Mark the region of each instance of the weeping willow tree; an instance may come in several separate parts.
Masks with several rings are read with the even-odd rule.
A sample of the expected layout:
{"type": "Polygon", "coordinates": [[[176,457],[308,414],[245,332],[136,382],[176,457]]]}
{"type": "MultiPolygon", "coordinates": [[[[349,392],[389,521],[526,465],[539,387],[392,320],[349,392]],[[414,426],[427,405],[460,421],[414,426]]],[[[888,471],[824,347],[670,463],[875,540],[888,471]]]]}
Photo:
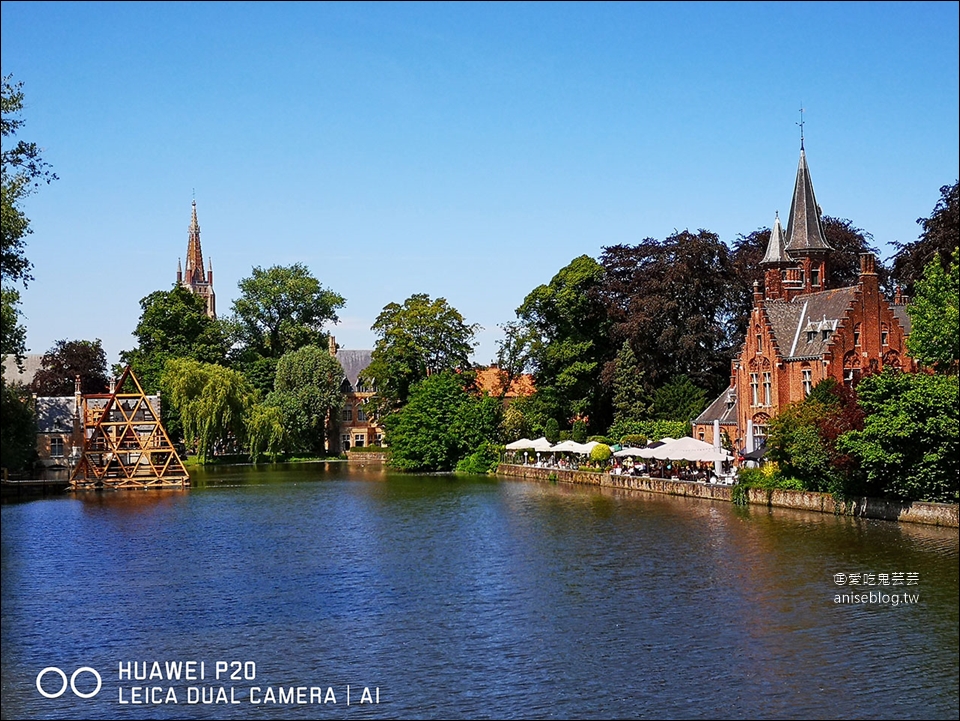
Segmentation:
{"type": "Polygon", "coordinates": [[[167,361],[161,381],[161,386],[167,400],[181,415],[185,440],[189,448],[194,447],[201,463],[206,463],[211,459],[217,446],[233,441],[241,445],[245,438],[245,422],[253,400],[253,389],[241,373],[218,365],[202,363],[188,358],[178,358],[167,361]]]}
{"type": "Polygon", "coordinates": [[[282,455],[288,443],[283,414],[280,407],[263,404],[256,404],[250,410],[247,422],[247,432],[252,463],[258,463],[263,457],[268,457],[274,462],[282,455]]]}

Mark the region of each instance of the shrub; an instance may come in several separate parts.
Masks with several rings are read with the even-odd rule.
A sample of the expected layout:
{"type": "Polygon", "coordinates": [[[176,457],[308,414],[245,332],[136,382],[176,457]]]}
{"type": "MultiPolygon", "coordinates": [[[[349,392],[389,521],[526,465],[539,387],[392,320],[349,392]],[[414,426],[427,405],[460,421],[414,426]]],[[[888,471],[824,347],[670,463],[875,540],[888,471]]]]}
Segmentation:
{"type": "Polygon", "coordinates": [[[647,436],[643,434],[628,434],[622,437],[621,442],[624,447],[630,447],[641,448],[646,446],[648,442],[647,436]]]}
{"type": "Polygon", "coordinates": [[[481,474],[486,474],[496,470],[503,448],[490,443],[484,443],[481,447],[457,463],[456,470],[458,473],[481,474]]]}
{"type": "Polygon", "coordinates": [[[608,461],[612,454],[610,447],[605,444],[598,444],[591,450],[590,455],[591,460],[599,464],[603,464],[608,461]]]}
{"type": "Polygon", "coordinates": [[[578,420],[574,422],[572,429],[572,439],[574,442],[582,444],[586,442],[588,432],[587,425],[583,420],[578,420]]]}

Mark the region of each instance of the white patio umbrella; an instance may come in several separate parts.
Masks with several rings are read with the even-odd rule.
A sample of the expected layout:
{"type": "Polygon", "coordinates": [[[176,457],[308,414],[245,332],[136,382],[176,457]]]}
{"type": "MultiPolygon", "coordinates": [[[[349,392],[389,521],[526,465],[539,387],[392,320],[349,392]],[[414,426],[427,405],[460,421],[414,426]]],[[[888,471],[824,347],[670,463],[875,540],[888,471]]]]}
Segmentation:
{"type": "Polygon", "coordinates": [[[692,461],[707,460],[704,456],[716,452],[712,445],[690,437],[685,437],[665,444],[654,450],[651,457],[660,460],[688,460],[692,461]]]}
{"type": "Polygon", "coordinates": [[[531,448],[536,451],[541,452],[547,452],[553,450],[552,444],[544,437],[541,437],[532,441],[531,448]]]}
{"type": "Polygon", "coordinates": [[[505,447],[506,450],[521,450],[532,449],[534,448],[533,441],[526,438],[522,438],[518,440],[508,444],[505,447]]]}
{"type": "Polygon", "coordinates": [[[637,457],[635,456],[643,457],[639,455],[646,449],[634,447],[627,447],[613,453],[614,456],[619,457],[637,457]]]}

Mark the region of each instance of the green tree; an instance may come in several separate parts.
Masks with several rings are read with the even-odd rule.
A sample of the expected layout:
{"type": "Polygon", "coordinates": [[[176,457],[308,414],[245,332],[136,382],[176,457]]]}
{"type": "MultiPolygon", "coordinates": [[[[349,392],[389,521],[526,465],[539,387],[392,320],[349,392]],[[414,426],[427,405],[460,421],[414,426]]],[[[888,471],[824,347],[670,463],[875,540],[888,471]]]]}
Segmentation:
{"type": "Polygon", "coordinates": [[[857,458],[872,487],[877,488],[884,494],[905,501],[929,501],[957,503],[960,495],[960,415],[957,402],[960,389],[957,376],[900,373],[886,368],[883,373],[864,378],[857,387],[860,405],[866,413],[862,430],[856,430],[843,434],[837,442],[839,448],[857,458]]]}
{"type": "Polygon", "coordinates": [[[0,271],[4,284],[30,281],[31,264],[25,254],[26,236],[32,232],[29,226],[29,220],[19,207],[22,201],[43,184],[58,179],[41,156],[40,149],[35,143],[15,138],[25,121],[19,116],[23,108],[22,83],[13,83],[11,74],[2,77],[2,92],[0,96],[0,125],[3,139],[2,160],[2,243],[0,247],[0,271]]]}
{"type": "Polygon", "coordinates": [[[497,441],[501,405],[495,398],[479,397],[468,392],[462,376],[449,370],[429,376],[413,386],[407,404],[384,419],[388,443],[391,449],[391,465],[404,470],[449,470],[455,467],[457,462],[486,443],[497,441]]]}
{"type": "Polygon", "coordinates": [[[104,393],[108,390],[109,383],[106,358],[100,339],[93,341],[80,340],[70,341],[63,339],[56,342],[41,359],[41,366],[36,373],[31,384],[32,391],[41,396],[65,396],[74,394],[76,375],[81,377],[81,392],[85,394],[104,393]]]}
{"type": "Polygon", "coordinates": [[[4,380],[0,384],[0,426],[3,430],[3,440],[0,444],[0,467],[12,472],[20,472],[30,468],[36,458],[37,431],[31,393],[21,384],[11,385],[4,380]]]}
{"type": "Polygon", "coordinates": [[[26,351],[26,329],[19,321],[20,313],[19,309],[20,295],[17,289],[2,287],[2,306],[0,310],[0,355],[4,356],[12,355],[19,366],[26,351]]]}
{"type": "Polygon", "coordinates": [[[276,462],[286,451],[289,445],[281,407],[258,403],[251,407],[246,420],[246,425],[251,461],[256,463],[268,456],[272,462],[276,462]]]}
{"type": "Polygon", "coordinates": [[[597,294],[604,280],[605,270],[591,257],[584,255],[575,259],[555,275],[548,284],[539,286],[529,293],[516,311],[521,324],[535,380],[537,400],[545,417],[561,419],[565,424],[578,417],[587,418],[592,428],[604,428],[609,419],[609,399],[601,379],[601,371],[611,355],[607,314],[597,294]]]}
{"type": "Polygon", "coordinates": [[[414,385],[432,375],[449,371],[463,371],[470,367],[469,358],[474,345],[474,336],[481,326],[466,323],[462,315],[443,298],[431,299],[427,294],[414,294],[401,305],[393,302],[384,307],[371,328],[378,337],[371,361],[363,375],[377,389],[379,410],[382,416],[404,405],[407,401],[414,385]]]}
{"type": "Polygon", "coordinates": [[[642,367],[628,341],[625,341],[617,355],[613,376],[613,397],[614,423],[638,422],[649,419],[652,406],[652,399],[644,381],[642,367]]]}
{"type": "Polygon", "coordinates": [[[230,343],[223,323],[207,316],[205,300],[178,284],[167,291],[156,291],[141,299],[141,316],[133,334],[137,340],[137,348],[120,353],[122,365],[130,365],[147,393],[158,391],[166,362],[173,358],[188,358],[204,363],[225,365],[230,343]]]}
{"type": "Polygon", "coordinates": [[[342,407],[344,396],[342,388],[345,378],[341,365],[329,352],[316,346],[306,346],[295,351],[288,352],[278,361],[275,382],[275,390],[265,398],[264,405],[279,408],[284,428],[285,451],[323,454],[326,423],[328,418],[335,418],[342,407]]]}
{"type": "Polygon", "coordinates": [[[953,184],[940,187],[941,196],[929,217],[916,220],[922,229],[919,239],[907,244],[893,243],[899,249],[893,260],[893,273],[898,282],[902,284],[910,296],[914,295],[914,285],[923,277],[927,267],[934,259],[938,259],[945,269],[948,265],[955,249],[960,245],[960,181],[953,184]]]}
{"type": "Polygon", "coordinates": [[[19,365],[25,352],[26,330],[20,322],[20,295],[15,286],[20,283],[26,288],[32,266],[26,255],[26,237],[32,232],[29,220],[21,209],[22,201],[44,183],[49,183],[58,178],[43,159],[37,144],[16,137],[25,122],[20,115],[23,109],[22,83],[13,83],[11,75],[3,75],[0,96],[0,130],[2,134],[2,170],[0,174],[0,263],[0,287],[2,291],[2,307],[0,313],[0,353],[13,355],[19,365]]]}
{"type": "Polygon", "coordinates": [[[182,420],[184,435],[188,446],[196,449],[196,453],[202,464],[210,461],[216,453],[217,448],[231,444],[241,445],[244,441],[247,417],[253,402],[254,391],[240,372],[214,364],[203,363],[187,358],[174,358],[167,361],[161,383],[166,400],[176,408],[182,420]]]}
{"type": "Polygon", "coordinates": [[[345,299],[333,291],[324,288],[305,265],[299,263],[289,266],[275,266],[265,269],[254,267],[251,276],[239,282],[240,297],[234,301],[235,329],[239,340],[253,361],[258,357],[279,359],[284,354],[308,345],[325,346],[327,335],[323,329],[326,324],[338,322],[337,311],[345,305],[345,299]]]}
{"type": "Polygon", "coordinates": [[[671,379],[654,393],[652,409],[653,417],[659,420],[691,421],[706,408],[708,399],[705,391],[697,387],[686,375],[679,375],[671,379]]]}
{"type": "Polygon", "coordinates": [[[778,462],[783,476],[799,480],[807,490],[845,494],[864,493],[872,490],[862,484],[862,477],[855,459],[838,446],[838,439],[843,433],[863,428],[863,414],[853,390],[829,377],[817,384],[809,396],[800,402],[790,404],[771,420],[767,442],[770,459],[778,462]]]}
{"type": "Polygon", "coordinates": [[[559,441],[560,433],[559,422],[554,418],[549,418],[546,423],[544,429],[544,436],[549,443],[555,444],[559,441]]]}
{"type": "Polygon", "coordinates": [[[643,370],[643,380],[650,394],[674,376],[687,375],[695,385],[717,394],[729,382],[729,360],[737,344],[736,329],[730,321],[736,317],[739,284],[734,274],[729,250],[716,234],[702,229],[694,233],[687,230],[677,232],[662,241],[648,237],[636,246],[618,245],[604,248],[601,262],[606,272],[601,292],[618,346],[628,340],[643,370]]]}
{"type": "Polygon", "coordinates": [[[933,367],[940,372],[956,372],[960,361],[960,265],[960,249],[955,248],[947,270],[936,258],[928,264],[922,279],[916,283],[916,299],[906,308],[912,322],[912,331],[906,342],[909,352],[920,363],[933,367]]]}

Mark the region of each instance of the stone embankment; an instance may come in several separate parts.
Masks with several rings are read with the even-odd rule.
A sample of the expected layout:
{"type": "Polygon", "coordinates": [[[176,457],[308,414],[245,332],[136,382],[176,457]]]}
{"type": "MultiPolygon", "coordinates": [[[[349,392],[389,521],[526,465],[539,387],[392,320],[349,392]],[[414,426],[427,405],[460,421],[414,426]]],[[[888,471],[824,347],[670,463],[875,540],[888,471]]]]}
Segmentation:
{"type": "MultiPolygon", "coordinates": [[[[871,498],[835,499],[831,494],[777,489],[747,489],[747,502],[751,505],[787,508],[894,521],[910,522],[958,528],[958,505],[920,502],[906,503],[871,498]]],[[[642,491],[680,496],[705,498],[730,502],[734,500],[733,487],[684,481],[536,467],[527,465],[499,464],[497,475],[544,481],[549,481],[642,491]]]]}

